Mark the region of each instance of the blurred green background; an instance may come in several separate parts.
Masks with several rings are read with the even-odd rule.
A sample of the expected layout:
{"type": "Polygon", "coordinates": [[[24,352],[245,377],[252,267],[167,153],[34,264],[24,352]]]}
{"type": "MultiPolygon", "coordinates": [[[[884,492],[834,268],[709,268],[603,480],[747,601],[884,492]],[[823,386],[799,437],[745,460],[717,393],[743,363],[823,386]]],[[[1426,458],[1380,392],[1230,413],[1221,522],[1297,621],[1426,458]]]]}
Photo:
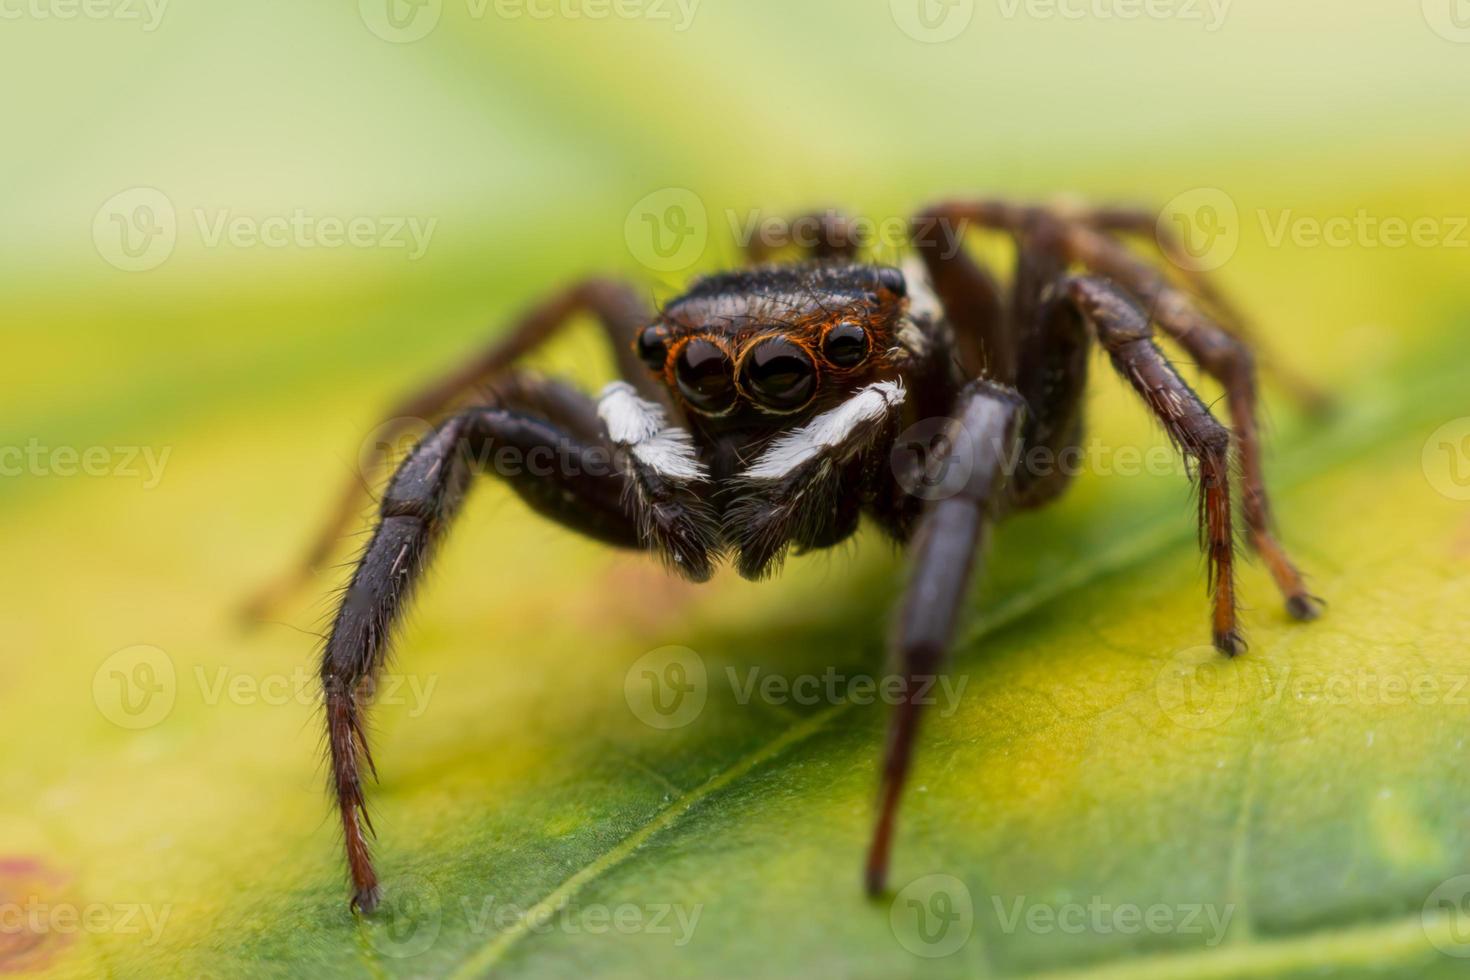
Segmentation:
{"type": "MultiPolygon", "coordinates": [[[[1463,1],[958,0],[543,2],[0,0],[0,75],[7,93],[0,159],[0,305],[9,370],[0,394],[0,745],[0,972],[133,976],[565,974],[1252,976],[1460,975],[1470,864],[1463,680],[1470,604],[1470,229],[1470,11],[1463,1]],[[873,536],[840,553],[793,560],[779,584],[680,586],[642,558],[611,555],[532,518],[498,487],[478,491],[398,647],[398,667],[416,687],[375,715],[382,782],[373,793],[390,904],[375,923],[348,915],[335,826],[323,792],[312,662],[338,568],[249,634],[234,619],[242,598],[301,553],[388,404],[490,337],[514,311],[578,274],[623,273],[664,298],[690,274],[737,261],[733,221],[831,204],[891,222],[937,197],[980,193],[1146,203],[1199,238],[1224,285],[1256,316],[1275,360],[1333,392],[1338,412],[1308,420],[1268,382],[1272,471],[1284,532],[1332,609],[1315,628],[1290,625],[1259,568],[1242,575],[1253,654],[1230,672],[1200,654],[1206,615],[1185,487],[1178,474],[1086,475],[1060,506],[1004,528],[955,661],[969,685],[960,710],[929,725],[895,857],[894,888],[948,874],[974,906],[953,949],[916,934],[903,902],[867,903],[856,887],[884,718],[881,706],[736,704],[724,670],[878,672],[885,614],[902,562],[873,536]],[[693,725],[655,731],[628,711],[623,680],[647,652],[672,644],[695,649],[711,671],[710,704],[693,725]],[[1017,925],[1010,910],[1092,908],[1164,909],[1166,927],[1017,925]],[[587,909],[697,914],[692,933],[588,928],[587,909]],[[668,262],[651,246],[646,215],[693,231],[668,262]],[[1384,677],[1438,682],[1430,703],[1383,695],[1384,677]],[[1181,926],[1195,906],[1226,920],[1217,931],[1181,926]],[[1320,696],[1327,679],[1350,681],[1346,700],[1320,696]],[[1204,688],[1176,699],[1180,665],[1204,688]]],[[[1155,447],[1161,437],[1099,361],[1091,417],[1108,446],[1155,447]]],[[[596,332],[583,323],[534,361],[595,387],[610,368],[596,332]]]]}

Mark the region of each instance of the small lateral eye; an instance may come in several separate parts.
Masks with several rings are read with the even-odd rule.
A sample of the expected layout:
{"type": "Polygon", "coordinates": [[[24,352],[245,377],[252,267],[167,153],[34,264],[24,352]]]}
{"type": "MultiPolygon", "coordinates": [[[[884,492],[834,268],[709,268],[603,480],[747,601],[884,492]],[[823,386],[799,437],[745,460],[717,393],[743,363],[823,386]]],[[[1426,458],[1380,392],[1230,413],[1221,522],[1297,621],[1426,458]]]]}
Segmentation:
{"type": "Polygon", "coordinates": [[[742,359],[741,372],[741,387],[763,407],[774,412],[788,413],[798,410],[811,400],[816,388],[816,369],[812,360],[801,347],[783,338],[775,337],[758,342],[742,359]]]}
{"type": "Polygon", "coordinates": [[[828,330],[823,342],[823,354],[828,361],[837,367],[850,368],[862,362],[867,355],[869,343],[867,333],[861,325],[852,321],[842,321],[828,330]]]}
{"type": "Polygon", "coordinates": [[[876,279],[880,286],[897,296],[902,297],[907,295],[906,277],[900,269],[889,266],[879,266],[876,272],[876,279]]]}
{"type": "Polygon", "coordinates": [[[721,348],[707,339],[696,338],[683,345],[676,358],[675,379],[680,392],[693,408],[707,414],[722,414],[733,407],[737,398],[731,359],[721,348]]]}
{"type": "Polygon", "coordinates": [[[636,338],[635,347],[637,355],[647,366],[656,371],[662,371],[666,362],[668,351],[668,339],[667,330],[664,326],[655,324],[644,328],[636,338]]]}

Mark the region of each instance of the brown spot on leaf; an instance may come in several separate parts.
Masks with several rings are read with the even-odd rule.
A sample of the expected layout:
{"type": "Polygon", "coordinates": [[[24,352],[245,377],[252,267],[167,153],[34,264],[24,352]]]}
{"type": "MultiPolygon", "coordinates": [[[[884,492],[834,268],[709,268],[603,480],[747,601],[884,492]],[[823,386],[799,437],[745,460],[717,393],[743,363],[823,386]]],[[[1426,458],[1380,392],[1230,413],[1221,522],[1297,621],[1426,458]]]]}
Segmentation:
{"type": "Polygon", "coordinates": [[[1451,545],[1451,556],[1458,559],[1470,559],[1470,521],[1467,521],[1457,532],[1451,545]]]}
{"type": "Polygon", "coordinates": [[[20,856],[0,856],[0,974],[23,973],[44,970],[70,942],[71,935],[51,927],[50,911],[69,902],[68,889],[70,878],[36,858],[20,856]]]}

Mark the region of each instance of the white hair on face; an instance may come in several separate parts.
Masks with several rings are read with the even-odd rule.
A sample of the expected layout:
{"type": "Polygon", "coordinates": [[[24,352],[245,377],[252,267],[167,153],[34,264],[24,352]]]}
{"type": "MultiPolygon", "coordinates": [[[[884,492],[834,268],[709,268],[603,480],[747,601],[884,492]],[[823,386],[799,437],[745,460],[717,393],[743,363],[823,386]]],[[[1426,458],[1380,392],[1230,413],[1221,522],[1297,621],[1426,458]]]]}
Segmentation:
{"type": "Polygon", "coordinates": [[[668,425],[663,407],[654,402],[639,397],[634,388],[626,382],[612,382],[603,389],[598,400],[597,412],[614,444],[628,450],[637,461],[661,476],[677,481],[702,481],[708,477],[697,457],[691,436],[687,431],[668,425]]]}
{"type": "Polygon", "coordinates": [[[904,401],[905,393],[902,383],[897,381],[883,381],[864,387],[840,405],[818,416],[808,423],[778,437],[742,475],[745,479],[763,481],[783,478],[825,452],[842,446],[864,427],[884,420],[904,401]]]}

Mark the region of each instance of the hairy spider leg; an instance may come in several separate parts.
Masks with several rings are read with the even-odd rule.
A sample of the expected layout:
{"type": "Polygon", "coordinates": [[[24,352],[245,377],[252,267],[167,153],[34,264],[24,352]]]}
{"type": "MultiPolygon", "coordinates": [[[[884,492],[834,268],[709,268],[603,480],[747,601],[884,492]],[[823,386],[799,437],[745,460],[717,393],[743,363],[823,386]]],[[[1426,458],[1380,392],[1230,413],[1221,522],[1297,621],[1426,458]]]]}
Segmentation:
{"type": "Polygon", "coordinates": [[[1100,207],[1084,209],[1077,213],[1077,220],[1096,231],[1136,235],[1154,243],[1160,252],[1176,269],[1191,291],[1203,301],[1219,325],[1256,352],[1263,369],[1272,375],[1288,395],[1309,413],[1321,416],[1332,409],[1332,398],[1312,381],[1263,349],[1265,345],[1251,319],[1219,286],[1214,277],[1199,269],[1176,232],[1160,219],[1156,212],[1136,207],[1100,207]]]}
{"type": "Polygon", "coordinates": [[[473,473],[496,472],[537,511],[583,534],[623,548],[642,546],[636,519],[625,508],[626,479],[610,467],[610,452],[573,438],[554,423],[501,408],[469,409],[447,420],[420,442],[397,470],[380,504],[380,519],[344,593],[322,655],[321,674],[324,689],[332,785],[339,806],[354,891],[353,906],[369,913],[378,902],[377,882],[364,830],[368,829],[362,780],[363,767],[372,768],[364,727],[365,693],[384,662],[391,635],[429,560],[433,545],[458,510],[473,473]],[[542,469],[497,466],[495,453],[507,447],[522,461],[539,451],[576,464],[542,469]]]}
{"type": "Polygon", "coordinates": [[[1275,535],[1264,477],[1258,422],[1258,391],[1254,356],[1246,346],[1203,314],[1185,294],[1167,283],[1161,275],[1113,240],[1087,228],[1073,227],[1068,234],[1069,252],[1088,268],[1115,279],[1137,297],[1163,332],[1176,341],[1207,374],[1224,386],[1235,439],[1239,446],[1242,482],[1242,508],[1250,544],[1260,554],[1284,598],[1288,612],[1298,620],[1312,620],[1321,614],[1320,601],[1308,592],[1303,577],[1275,535]]]}
{"type": "Polygon", "coordinates": [[[1104,279],[1079,276],[1065,283],[1065,294],[1091,325],[1118,372],[1131,384],[1165,428],[1172,442],[1195,466],[1199,488],[1201,541],[1208,560],[1209,584],[1213,598],[1213,644],[1222,652],[1233,657],[1246,649],[1237,625],[1234,577],[1234,537],[1232,532],[1230,482],[1230,434],[1176,371],[1154,341],[1149,319],[1127,293],[1104,279]]]}
{"type": "Polygon", "coordinates": [[[930,502],[919,521],[914,540],[910,575],[897,616],[891,647],[892,658],[903,679],[903,692],[891,715],[881,777],[877,820],[865,868],[865,886],[875,896],[885,888],[896,814],[913,754],[923,695],[947,655],[955,627],[990,526],[1003,509],[1007,464],[1017,440],[1025,408],[1021,396],[1011,388],[979,379],[968,384],[957,398],[945,443],[949,455],[960,454],[969,467],[968,476],[952,495],[930,502]]]}
{"type": "Polygon", "coordinates": [[[832,209],[809,211],[787,221],[759,225],[756,234],[745,246],[747,260],[754,264],[769,262],[778,253],[787,248],[796,248],[803,257],[821,260],[856,260],[861,249],[857,228],[848,216],[832,209]]]}
{"type": "Polygon", "coordinates": [[[1242,476],[1242,508],[1250,542],[1264,560],[1294,619],[1309,620],[1320,615],[1321,601],[1308,592],[1302,576],[1274,534],[1263,470],[1257,419],[1256,360],[1242,342],[1204,314],[1190,297],[1172,285],[1166,277],[1109,235],[1060,210],[987,200],[945,202],[927,211],[961,227],[967,222],[1017,233],[1042,222],[1059,223],[1065,228],[1061,247],[1067,261],[1113,279],[1130,292],[1169,337],[1178,343],[1202,369],[1225,387],[1235,441],[1239,445],[1242,476]]]}
{"type": "Polygon", "coordinates": [[[632,348],[635,335],[653,316],[648,305],[631,286],[607,279],[588,279],[551,294],[522,313],[475,358],[421,387],[388,412],[361,474],[356,474],[344,484],[328,516],[301,560],[253,594],[243,606],[243,619],[257,623],[304,585],[335,548],[359,512],[369,485],[380,471],[395,440],[420,420],[433,423],[471,399],[483,401],[482,390],[521,358],[550,340],[580,312],[593,313],[611,343],[620,373],[634,383],[643,397],[666,404],[666,394],[642,367],[632,348]]]}

